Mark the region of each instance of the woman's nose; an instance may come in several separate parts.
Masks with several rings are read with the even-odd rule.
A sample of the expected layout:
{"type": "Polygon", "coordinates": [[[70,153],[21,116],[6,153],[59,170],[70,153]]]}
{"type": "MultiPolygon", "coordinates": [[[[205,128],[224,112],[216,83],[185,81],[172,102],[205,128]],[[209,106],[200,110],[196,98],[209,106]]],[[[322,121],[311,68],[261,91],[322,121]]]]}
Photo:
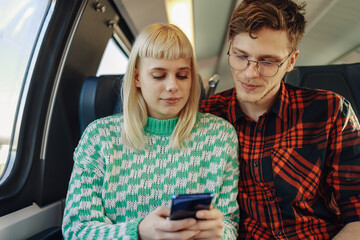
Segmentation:
{"type": "Polygon", "coordinates": [[[170,76],[167,82],[167,91],[174,92],[178,91],[179,87],[178,84],[176,77],[177,76],[170,76]]]}

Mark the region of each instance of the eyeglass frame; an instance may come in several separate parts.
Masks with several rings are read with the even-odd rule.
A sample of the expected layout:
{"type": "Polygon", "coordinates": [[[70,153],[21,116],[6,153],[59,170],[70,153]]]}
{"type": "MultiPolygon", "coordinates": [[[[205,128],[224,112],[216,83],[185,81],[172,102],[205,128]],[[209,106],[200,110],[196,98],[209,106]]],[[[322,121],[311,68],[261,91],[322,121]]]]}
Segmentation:
{"type": "Polygon", "coordinates": [[[227,53],[228,59],[228,63],[230,67],[231,68],[235,70],[242,71],[244,71],[250,64],[250,62],[252,62],[256,63],[256,70],[259,75],[263,77],[273,77],[278,73],[280,68],[289,58],[295,50],[292,50],[283,62],[279,64],[275,62],[267,61],[260,61],[250,60],[247,58],[243,56],[248,62],[246,66],[241,70],[237,69],[232,67],[230,63],[229,58],[231,55],[242,56],[238,54],[230,54],[230,49],[227,53]],[[279,67],[278,68],[275,74],[271,76],[263,76],[259,71],[259,62],[265,62],[273,64],[274,64],[279,67]]]}

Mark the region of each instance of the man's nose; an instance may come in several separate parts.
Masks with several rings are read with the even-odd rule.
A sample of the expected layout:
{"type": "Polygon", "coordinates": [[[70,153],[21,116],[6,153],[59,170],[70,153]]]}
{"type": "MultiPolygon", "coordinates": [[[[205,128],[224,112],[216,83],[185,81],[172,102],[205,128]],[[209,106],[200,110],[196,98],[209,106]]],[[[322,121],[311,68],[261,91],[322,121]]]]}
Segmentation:
{"type": "Polygon", "coordinates": [[[250,78],[257,77],[259,76],[258,67],[258,62],[253,60],[248,60],[248,64],[244,71],[245,71],[247,76],[250,78]]]}

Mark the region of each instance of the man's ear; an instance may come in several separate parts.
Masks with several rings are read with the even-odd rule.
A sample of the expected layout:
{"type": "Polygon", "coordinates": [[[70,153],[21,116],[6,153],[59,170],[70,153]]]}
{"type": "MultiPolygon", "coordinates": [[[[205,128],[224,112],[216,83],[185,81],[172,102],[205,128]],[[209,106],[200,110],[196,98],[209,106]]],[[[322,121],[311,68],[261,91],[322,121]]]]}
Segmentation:
{"type": "Polygon", "coordinates": [[[297,49],[295,50],[294,50],[291,56],[290,61],[287,67],[286,71],[288,72],[292,71],[295,65],[296,60],[299,54],[299,50],[297,49]]]}
{"type": "Polygon", "coordinates": [[[137,68],[134,69],[134,74],[135,86],[139,88],[141,87],[140,81],[139,78],[139,72],[137,68]]]}

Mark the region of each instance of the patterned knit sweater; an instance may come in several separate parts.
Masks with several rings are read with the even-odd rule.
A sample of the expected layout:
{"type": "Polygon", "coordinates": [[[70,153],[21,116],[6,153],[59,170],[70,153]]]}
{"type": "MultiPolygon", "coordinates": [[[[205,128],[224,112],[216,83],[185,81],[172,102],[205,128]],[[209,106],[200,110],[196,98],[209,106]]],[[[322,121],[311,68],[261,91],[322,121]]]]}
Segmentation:
{"type": "Polygon", "coordinates": [[[221,118],[208,114],[198,113],[196,123],[191,133],[190,141],[185,149],[179,150],[169,149],[169,140],[177,122],[178,118],[160,120],[149,117],[144,129],[149,149],[136,153],[122,144],[121,131],[123,119],[121,115],[115,115],[97,120],[90,124],[85,131],[74,154],[74,166],[69,185],[63,221],[63,234],[65,239],[138,239],[138,226],[141,220],[159,206],[171,206],[171,198],[172,194],[214,192],[212,206],[221,210],[224,216],[224,228],[223,239],[236,239],[239,219],[238,205],[236,200],[239,172],[237,156],[238,150],[237,134],[231,124],[221,118]]]}

